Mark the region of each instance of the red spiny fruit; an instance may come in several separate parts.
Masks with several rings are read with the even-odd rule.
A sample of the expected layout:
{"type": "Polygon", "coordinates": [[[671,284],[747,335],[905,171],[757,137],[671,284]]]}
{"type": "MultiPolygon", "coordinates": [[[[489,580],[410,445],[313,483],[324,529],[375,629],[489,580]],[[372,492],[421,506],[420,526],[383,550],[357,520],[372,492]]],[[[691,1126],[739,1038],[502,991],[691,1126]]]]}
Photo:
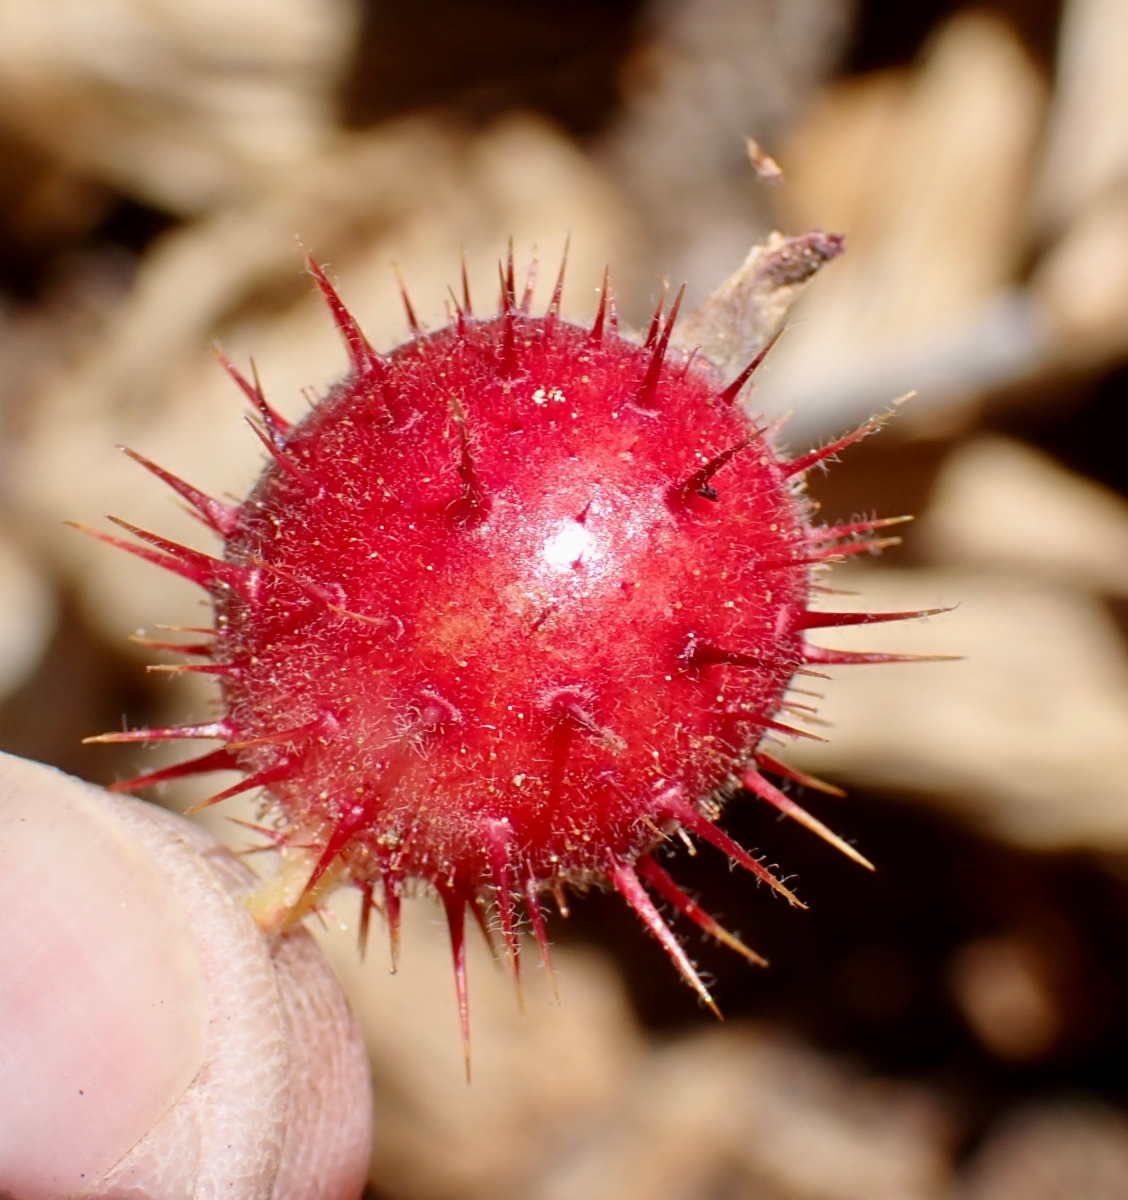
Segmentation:
{"type": "Polygon", "coordinates": [[[134,454],[187,500],[225,542],[220,560],[125,525],[143,544],[98,535],[203,585],[214,600],[215,624],[201,643],[182,647],[221,681],[227,715],[210,725],[106,735],[102,742],[218,737],[222,749],[117,786],[126,790],[204,771],[236,768],[247,776],[212,801],[261,786],[273,842],[312,848],[307,891],[349,881],[385,912],[394,940],[401,895],[420,880],[439,894],[449,918],[465,1030],[464,911],[496,919],[516,968],[520,910],[545,948],[540,896],[569,886],[614,885],[708,1004],[713,1000],[644,885],[697,925],[755,961],[762,961],[679,891],[653,854],[678,829],[711,843],[795,904],[794,894],[714,824],[723,799],[742,786],[866,862],[763,777],[759,768],[812,784],[762,751],[767,732],[795,733],[781,720],[791,679],[813,663],[885,660],[815,648],[803,636],[810,628],[911,615],[834,615],[808,609],[815,565],[878,545],[865,537],[884,522],[812,529],[800,491],[803,473],[867,431],[787,462],[735,401],[756,363],[727,385],[707,361],[670,345],[679,302],[656,314],[644,345],[621,337],[606,287],[593,329],[560,318],[560,282],[544,317],[516,298],[511,257],[498,317],[474,318],[467,294],[452,325],[424,334],[407,305],[413,338],[386,356],[375,353],[317,266],[310,268],[346,341],[352,371],[295,427],[271,410],[259,388],[226,364],[262,418],[258,433],[273,460],[241,506],[218,504],[134,454]]]}

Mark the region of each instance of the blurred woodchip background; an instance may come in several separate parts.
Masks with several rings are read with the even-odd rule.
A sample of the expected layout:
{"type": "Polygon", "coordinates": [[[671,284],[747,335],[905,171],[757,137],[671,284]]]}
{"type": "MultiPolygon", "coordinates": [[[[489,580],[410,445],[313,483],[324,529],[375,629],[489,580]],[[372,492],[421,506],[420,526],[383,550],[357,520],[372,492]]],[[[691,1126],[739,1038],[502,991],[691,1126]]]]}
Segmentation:
{"type": "MultiPolygon", "coordinates": [[[[302,273],[297,236],[327,263],[378,348],[407,335],[390,265],[398,263],[425,324],[444,323],[444,295],[464,247],[475,292],[489,296],[505,241],[552,260],[572,233],[566,316],[590,318],[605,263],[637,323],[665,273],[702,299],[769,230],[845,232],[849,249],[804,294],[751,402],[762,414],[792,414],[782,436],[795,451],[842,432],[911,387],[919,393],[889,428],[811,484],[826,519],[917,513],[901,548],[828,578],[869,608],[958,607],[926,622],[837,632],[834,645],[966,656],[961,662],[833,670],[820,710],[830,741],[789,746],[790,761],[852,789],[848,800],[803,800],[879,864],[871,880],[743,799],[730,808],[729,826],[795,874],[812,913],[787,913],[705,853],[683,866],[711,904],[774,961],[766,974],[693,943],[732,1021],[714,1026],[638,928],[600,895],[554,925],[563,1002],[535,982],[523,1013],[482,945],[472,955],[475,1084],[463,1082],[446,948],[429,899],[411,906],[402,973],[391,979],[379,936],[360,962],[351,900],[318,930],[366,1028],[378,1099],[372,1195],[393,1200],[1059,1200],[1120,1200],[1128,1190],[1128,0],[896,4],[886,0],[584,0],[561,6],[498,0],[0,0],[0,746],[101,782],[132,772],[136,751],[80,748],[80,737],[120,725],[208,717],[208,690],[144,676],[149,656],[125,638],[158,622],[199,624],[197,593],[62,526],[111,513],[198,545],[202,531],[114,446],[124,442],[211,492],[242,494],[263,459],[210,347],[258,362],[269,396],[290,415],[343,370],[342,352],[302,273]],[[758,181],[744,148],[750,134],[781,163],[784,183],[758,181]]],[[[200,817],[230,845],[247,845],[229,810],[200,817]]],[[[156,798],[180,809],[195,797],[187,787],[156,798]]]]}

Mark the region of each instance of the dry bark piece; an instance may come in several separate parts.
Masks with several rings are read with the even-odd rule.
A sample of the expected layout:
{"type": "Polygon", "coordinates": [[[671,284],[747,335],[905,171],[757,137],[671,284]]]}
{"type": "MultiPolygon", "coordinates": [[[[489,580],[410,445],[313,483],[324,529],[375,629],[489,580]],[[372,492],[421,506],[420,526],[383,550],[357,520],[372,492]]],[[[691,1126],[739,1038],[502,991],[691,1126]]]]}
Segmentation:
{"type": "Polygon", "coordinates": [[[817,230],[793,238],[775,232],[764,242],[753,247],[741,267],[676,328],[674,339],[684,346],[700,345],[705,356],[731,380],[764,348],[781,327],[785,316],[803,289],[820,268],[841,254],[844,248],[842,236],[817,230]]]}

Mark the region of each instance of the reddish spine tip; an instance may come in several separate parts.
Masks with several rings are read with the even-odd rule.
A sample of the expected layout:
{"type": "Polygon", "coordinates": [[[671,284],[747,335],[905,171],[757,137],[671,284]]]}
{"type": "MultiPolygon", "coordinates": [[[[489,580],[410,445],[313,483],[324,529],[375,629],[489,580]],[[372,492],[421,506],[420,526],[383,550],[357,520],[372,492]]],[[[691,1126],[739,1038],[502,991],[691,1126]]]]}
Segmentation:
{"type": "Polygon", "coordinates": [[[239,770],[239,764],[226,748],[222,748],[201,757],[161,769],[145,773],[134,778],[109,785],[108,791],[119,793],[134,791],[145,787],[205,773],[222,770],[239,770]]]}
{"type": "Polygon", "coordinates": [[[418,319],[405,284],[398,267],[394,266],[393,268],[410,333],[414,341],[423,338],[424,331],[418,319]]]}
{"type": "Polygon", "coordinates": [[[806,908],[804,904],[774,875],[742,847],[730,838],[686,801],[680,789],[671,789],[661,797],[658,806],[668,818],[677,821],[691,833],[705,840],[749,871],[784,897],[795,907],[806,908]]]}
{"type": "Polygon", "coordinates": [[[546,314],[545,323],[546,333],[551,333],[559,319],[567,265],[570,249],[571,238],[569,234],[566,238],[560,266],[546,314]]]}
{"type": "Polygon", "coordinates": [[[372,347],[321,267],[311,256],[307,255],[306,260],[307,270],[314,280],[344,341],[351,365],[358,375],[381,373],[383,368],[383,359],[372,347]]]}
{"type": "Polygon", "coordinates": [[[610,331],[610,323],[614,318],[614,303],[609,274],[609,267],[605,267],[598,309],[589,337],[590,342],[598,344],[603,343],[605,332],[610,331]]]}
{"type": "Polygon", "coordinates": [[[471,1068],[470,1037],[464,919],[466,898],[460,890],[444,885],[438,885],[437,889],[444,906],[447,918],[453,960],[457,1002],[467,1082],[471,1082],[471,1068]]]}
{"type": "Polygon", "coordinates": [[[718,1019],[723,1019],[720,1011],[693,964],[676,938],[661,916],[643,887],[636,873],[629,865],[620,863],[610,866],[609,875],[615,887],[655,937],[688,983],[692,986],[702,1000],[718,1019]]]}
{"type": "Polygon", "coordinates": [[[541,956],[543,964],[557,1003],[559,1003],[559,991],[552,963],[537,881],[533,875],[529,875],[526,879],[524,888],[527,912],[541,956]]]}
{"type": "Polygon", "coordinates": [[[462,308],[467,318],[473,317],[473,310],[470,286],[467,266],[464,248],[460,254],[461,276],[462,294],[463,292],[462,308]]]}
{"type": "Polygon", "coordinates": [[[774,347],[782,335],[783,330],[778,330],[763,348],[733,381],[721,392],[720,401],[727,406],[734,403],[745,385],[762,363],[774,347]]]}
{"type": "Polygon", "coordinates": [[[120,445],[122,452],[157,477],[186,501],[213,531],[225,537],[234,533],[238,525],[240,511],[238,507],[227,505],[211,498],[130,448],[120,445]]]}
{"type": "Polygon", "coordinates": [[[824,824],[805,810],[756,771],[750,769],[742,776],[742,786],[811,831],[852,860],[870,870],[875,870],[873,864],[838,835],[834,833],[824,824]]]}
{"type": "Polygon", "coordinates": [[[523,295],[519,308],[521,315],[526,317],[529,315],[538,272],[539,265],[536,248],[534,247],[523,295]]]}
{"type": "Polygon", "coordinates": [[[653,352],[635,401],[640,407],[647,408],[654,407],[662,369],[667,351],[671,334],[687,287],[683,284],[676,297],[662,331],[655,344],[653,352]]]}
{"type": "Polygon", "coordinates": [[[506,951],[516,980],[520,983],[519,941],[517,933],[513,901],[513,882],[511,864],[514,840],[512,828],[508,820],[491,820],[484,822],[483,837],[486,847],[506,951]]]}
{"type": "Polygon", "coordinates": [[[252,360],[253,383],[245,378],[231,362],[217,348],[214,352],[219,362],[259,413],[270,432],[272,440],[279,444],[283,443],[292,425],[273,409],[267,401],[255,365],[252,360]]]}
{"type": "Polygon", "coordinates": [[[669,288],[669,282],[668,278],[662,278],[662,290],[648,329],[647,336],[644,343],[644,348],[649,348],[655,343],[662,326],[662,319],[669,288]]]}
{"type": "Polygon", "coordinates": [[[228,740],[236,734],[234,728],[227,720],[203,724],[154,728],[139,729],[108,733],[84,738],[82,744],[110,744],[143,743],[171,740],[214,739],[228,740]]]}
{"type": "Polygon", "coordinates": [[[794,632],[820,628],[843,627],[911,620],[929,617],[953,611],[952,606],[920,610],[872,613],[866,612],[824,612],[813,610],[808,610],[797,613],[792,628],[794,632]]]}
{"type": "Polygon", "coordinates": [[[400,951],[400,936],[402,903],[401,880],[398,872],[389,871],[382,874],[384,910],[389,937],[390,959],[390,971],[393,975],[398,971],[400,951]]]}
{"type": "Polygon", "coordinates": [[[668,902],[705,932],[735,951],[757,966],[768,967],[768,962],[722,926],[693,900],[683,892],[665,870],[647,853],[638,859],[637,868],[639,876],[644,880],[668,902]]]}

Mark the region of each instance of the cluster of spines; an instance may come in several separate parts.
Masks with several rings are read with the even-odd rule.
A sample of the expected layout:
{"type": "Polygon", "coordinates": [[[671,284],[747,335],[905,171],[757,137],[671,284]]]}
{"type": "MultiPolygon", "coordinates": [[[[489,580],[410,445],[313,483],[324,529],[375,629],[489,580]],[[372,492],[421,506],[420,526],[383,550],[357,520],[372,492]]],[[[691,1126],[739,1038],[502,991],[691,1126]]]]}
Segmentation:
{"type": "MultiPolygon", "coordinates": [[[[559,882],[516,871],[515,838],[508,821],[489,820],[479,830],[492,876],[473,893],[435,881],[448,920],[464,1041],[468,1041],[464,916],[467,903],[490,942],[489,909],[496,913],[505,952],[519,981],[519,938],[515,896],[524,901],[528,922],[552,976],[540,895],[551,886],[563,916],[567,911],[559,882]]],[[[256,788],[268,788],[295,775],[309,740],[331,734],[336,720],[328,713],[304,725],[249,739],[227,718],[202,724],[116,732],[86,739],[92,743],[137,743],[186,739],[217,739],[225,744],[201,757],[149,772],[111,787],[123,792],[219,770],[245,771],[237,752],[269,743],[283,748],[281,759],[200,803],[191,812],[256,788]]],[[[661,944],[687,981],[714,1012],[717,1007],[700,975],[650,897],[647,887],[706,933],[760,966],[766,962],[682,892],[649,851],[630,862],[608,858],[606,876],[661,944]]],[[[110,517],[139,542],[80,527],[92,536],[192,581],[214,596],[229,588],[252,605],[259,593],[266,564],[231,564],[110,517]]],[[[721,831],[680,788],[674,786],[657,799],[649,823],[658,840],[675,831],[704,839],[798,907],[803,903],[765,866],[721,831]]],[[[789,767],[756,747],[734,782],[801,824],[862,865],[873,869],[863,856],[767,779],[763,771],[841,797],[841,790],[789,767]]],[[[896,540],[870,536],[907,518],[889,518],[809,529],[802,556],[764,564],[769,567],[811,567],[894,544],[896,540]]],[[[355,378],[383,382],[388,362],[372,347],[319,265],[310,258],[306,264],[342,337],[355,378]]],[[[268,404],[256,372],[248,380],[221,354],[219,360],[253,406],[259,422],[250,424],[280,470],[304,485],[301,467],[286,450],[290,424],[268,404]]],[[[651,353],[634,402],[644,408],[655,406],[684,287],[666,315],[662,294],[643,344],[651,353]]],[[[171,487],[212,531],[226,539],[237,530],[242,509],[211,498],[134,451],[124,452],[171,487]]],[[[515,362],[517,317],[529,315],[536,264],[518,302],[512,246],[501,272],[501,373],[515,362]]],[[[404,880],[394,867],[386,872],[379,902],[369,879],[353,880],[362,894],[361,951],[366,944],[371,910],[382,909],[391,937],[393,970],[398,960],[399,916],[404,880]]],[[[318,856],[304,888],[309,897],[369,815],[360,802],[344,810],[322,844],[305,847],[318,856]]],[[[150,647],[206,660],[202,663],[154,666],[149,669],[239,676],[240,665],[213,661],[222,628],[183,630],[207,638],[187,645],[138,639],[150,647]]],[[[767,432],[758,428],[670,489],[670,503],[685,504],[693,494],[716,500],[711,480],[733,458],[767,432]]],[[[832,650],[803,643],[801,674],[816,674],[815,666],[924,661],[927,657],[832,650]]],[[[887,419],[882,415],[832,443],[779,465],[784,479],[795,481],[875,430],[887,419]]],[[[940,610],[870,614],[802,610],[790,632],[922,617],[940,610]]],[[[488,504],[475,470],[463,421],[461,443],[462,514],[470,515],[488,504]]],[[[688,665],[764,666],[760,659],[695,642],[685,651],[688,665]]],[[[618,330],[614,298],[606,274],[589,340],[598,343],[618,330]]],[[[732,406],[774,343],[774,338],[720,394],[720,403],[732,406]]],[[[452,295],[459,333],[474,316],[464,262],[461,299],[452,295]]],[[[317,585],[305,584],[302,592],[331,611],[362,621],[374,620],[346,610],[317,585]]],[[[294,844],[290,833],[248,824],[268,841],[257,849],[277,849],[294,844]]],[[[549,327],[559,320],[566,254],[544,320],[549,327]]],[[[401,280],[401,292],[412,339],[426,337],[401,280]]],[[[762,729],[792,736],[804,732],[765,716],[762,729]]]]}

